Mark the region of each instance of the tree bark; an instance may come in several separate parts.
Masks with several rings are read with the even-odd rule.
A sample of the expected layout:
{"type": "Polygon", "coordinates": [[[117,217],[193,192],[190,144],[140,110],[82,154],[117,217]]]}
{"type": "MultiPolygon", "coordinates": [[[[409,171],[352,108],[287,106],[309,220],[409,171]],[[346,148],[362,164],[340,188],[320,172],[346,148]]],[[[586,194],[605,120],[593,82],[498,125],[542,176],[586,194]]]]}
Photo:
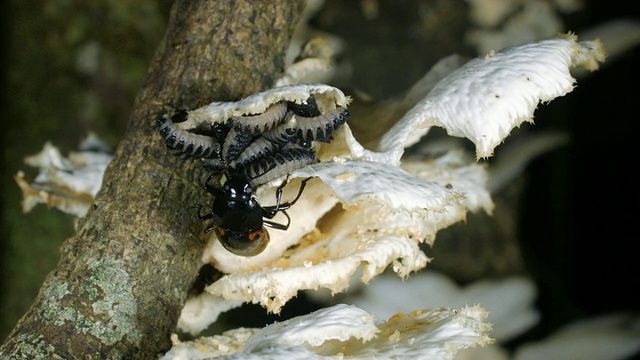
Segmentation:
{"type": "Polygon", "coordinates": [[[195,206],[209,200],[202,187],[202,170],[199,162],[186,162],[168,154],[155,126],[155,116],[170,108],[190,108],[200,99],[234,100],[269,87],[284,65],[284,55],[303,5],[300,0],[268,1],[200,1],[178,0],[173,7],[166,35],[159,47],[135,103],[126,134],[105,174],[102,186],[89,213],[79,222],[77,233],[64,243],[58,265],[46,278],[35,301],[0,348],[0,358],[84,358],[154,358],[170,348],[169,336],[174,331],[180,312],[201,265],[200,257],[206,243],[202,225],[197,219],[195,206]]]}

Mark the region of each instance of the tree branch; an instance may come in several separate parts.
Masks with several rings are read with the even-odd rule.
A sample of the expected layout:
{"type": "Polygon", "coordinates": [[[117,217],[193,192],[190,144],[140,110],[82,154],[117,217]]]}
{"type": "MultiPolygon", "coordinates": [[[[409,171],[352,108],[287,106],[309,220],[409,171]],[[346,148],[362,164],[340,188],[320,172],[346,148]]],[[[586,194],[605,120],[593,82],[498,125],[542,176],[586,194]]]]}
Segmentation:
{"type": "Polygon", "coordinates": [[[201,180],[203,174],[198,163],[181,161],[167,153],[154,125],[156,115],[171,107],[192,107],[199,99],[234,100],[271,86],[275,77],[284,65],[284,54],[302,7],[302,1],[197,1],[179,0],[174,5],[166,35],[157,52],[136,100],[126,135],[104,176],[103,185],[91,210],[80,222],[77,232],[64,243],[59,264],[47,277],[35,301],[0,348],[0,357],[17,358],[131,358],[153,358],[170,347],[169,335],[173,332],[183,304],[201,265],[200,257],[206,242],[194,206],[206,201],[201,180]]]}

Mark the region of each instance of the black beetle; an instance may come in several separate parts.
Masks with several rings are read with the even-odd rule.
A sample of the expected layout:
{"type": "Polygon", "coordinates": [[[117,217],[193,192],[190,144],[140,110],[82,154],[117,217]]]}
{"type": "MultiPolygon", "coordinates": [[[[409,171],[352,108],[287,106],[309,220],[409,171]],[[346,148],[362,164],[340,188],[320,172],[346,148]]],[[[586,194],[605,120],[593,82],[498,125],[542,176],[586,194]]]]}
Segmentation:
{"type": "Polygon", "coordinates": [[[265,226],[280,230],[287,230],[290,224],[290,217],[286,212],[300,197],[309,178],[303,180],[298,193],[294,200],[285,203],[281,202],[282,192],[288,181],[283,182],[276,190],[276,205],[265,207],[259,204],[253,193],[253,189],[248,178],[241,173],[231,175],[229,174],[221,189],[208,183],[215,174],[210,175],[205,183],[205,190],[215,196],[211,212],[202,215],[199,208],[198,216],[201,221],[212,220],[205,230],[207,232],[214,231],[221,243],[228,251],[241,256],[254,256],[260,254],[266,247],[270,240],[268,233],[265,226]],[[279,211],[287,217],[287,224],[282,224],[271,221],[279,211]]]}

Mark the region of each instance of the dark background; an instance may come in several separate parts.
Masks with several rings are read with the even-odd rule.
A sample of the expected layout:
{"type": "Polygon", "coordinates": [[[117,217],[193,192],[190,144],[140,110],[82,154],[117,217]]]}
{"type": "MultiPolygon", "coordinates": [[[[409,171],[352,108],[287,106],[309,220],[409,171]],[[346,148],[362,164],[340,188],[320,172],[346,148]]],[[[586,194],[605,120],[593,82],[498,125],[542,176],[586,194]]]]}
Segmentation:
{"type": "MultiPolygon", "coordinates": [[[[536,121],[536,130],[559,129],[566,130],[573,136],[570,144],[565,148],[542,157],[533,162],[528,169],[529,185],[524,193],[523,220],[521,231],[523,247],[541,290],[541,306],[548,310],[547,317],[557,316],[560,321],[579,314],[596,314],[620,310],[640,310],[640,301],[636,295],[640,285],[640,257],[637,250],[640,237],[633,226],[638,223],[639,210],[635,207],[640,201],[640,178],[635,167],[640,164],[640,152],[633,136],[640,131],[638,113],[632,109],[638,98],[640,83],[640,47],[637,46],[600,70],[579,81],[575,90],[560,101],[542,107],[536,115],[536,119],[552,118],[554,121],[536,121]]],[[[626,2],[589,1],[590,11],[585,16],[569,20],[578,32],[583,28],[622,16],[638,18],[639,12],[626,2]]]]}

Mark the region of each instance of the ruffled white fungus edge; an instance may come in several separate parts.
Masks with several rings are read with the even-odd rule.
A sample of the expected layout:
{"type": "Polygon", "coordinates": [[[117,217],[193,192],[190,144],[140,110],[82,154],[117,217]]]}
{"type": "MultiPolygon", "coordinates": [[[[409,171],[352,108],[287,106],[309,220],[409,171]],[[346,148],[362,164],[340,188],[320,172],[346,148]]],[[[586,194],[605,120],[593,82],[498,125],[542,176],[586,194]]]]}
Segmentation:
{"type": "Polygon", "coordinates": [[[577,42],[577,36],[570,34],[565,34],[555,38],[509,48],[470,61],[441,80],[422,101],[406,113],[382,139],[378,151],[397,151],[414,144],[427,132],[430,126],[444,127],[449,135],[469,138],[476,146],[476,158],[485,158],[491,156],[495,147],[501,143],[511,130],[526,121],[532,123],[533,113],[540,102],[548,102],[573,90],[575,81],[570,72],[571,67],[585,67],[590,70],[596,69],[599,62],[603,62],[606,54],[600,41],[589,41],[577,42]]]}
{"type": "Polygon", "coordinates": [[[352,338],[358,339],[364,343],[372,339],[379,331],[375,324],[375,317],[354,306],[339,304],[332,307],[321,309],[309,314],[300,316],[292,320],[274,323],[259,331],[247,341],[244,347],[244,352],[256,352],[273,344],[280,344],[296,346],[305,345],[312,348],[317,347],[330,340],[345,342],[352,338]]]}
{"type": "Polygon", "coordinates": [[[276,82],[275,87],[305,83],[329,83],[331,78],[335,76],[336,71],[332,62],[332,58],[335,53],[335,50],[324,37],[314,37],[305,43],[297,61],[285,67],[283,74],[276,82]]]}
{"type": "Polygon", "coordinates": [[[206,124],[225,122],[230,118],[244,115],[257,114],[263,113],[269,106],[281,101],[288,101],[300,104],[305,102],[312,94],[315,98],[319,109],[323,113],[338,106],[346,107],[349,103],[352,100],[339,89],[328,85],[320,84],[300,84],[275,87],[269,90],[248,96],[238,101],[230,102],[215,102],[193,110],[188,112],[187,120],[176,125],[186,130],[191,130],[206,124]]]}
{"type": "MultiPolygon", "coordinates": [[[[511,276],[498,279],[484,279],[462,286],[444,274],[433,270],[420,272],[400,283],[392,274],[384,274],[376,278],[366,285],[357,284],[341,298],[341,302],[350,303],[380,318],[387,318],[399,311],[407,312],[420,307],[434,308],[445,307],[456,308],[471,304],[482,304],[489,314],[486,320],[492,324],[492,337],[502,343],[512,339],[528,330],[539,321],[540,315],[535,308],[537,289],[532,279],[522,276],[511,276]],[[419,289],[419,297],[415,290],[419,289]]],[[[336,301],[326,295],[308,292],[321,302],[330,304],[336,301]]]]}
{"type": "Polygon", "coordinates": [[[385,322],[376,325],[374,317],[366,312],[354,306],[340,304],[314,312],[270,325],[249,335],[249,328],[242,331],[242,338],[250,337],[242,345],[237,330],[210,338],[202,338],[192,342],[177,343],[161,360],[214,358],[231,359],[333,358],[337,356],[357,359],[410,357],[436,359],[453,359],[458,351],[467,348],[490,344],[494,341],[486,334],[491,330],[491,325],[483,322],[487,315],[485,310],[477,306],[454,309],[442,308],[417,311],[408,314],[398,313],[385,322]]]}
{"type": "Polygon", "coordinates": [[[201,295],[188,298],[181,312],[177,325],[178,329],[191,334],[195,336],[210,326],[218,317],[222,313],[242,305],[245,301],[231,301],[206,293],[202,293],[201,295]]]}
{"type": "Polygon", "coordinates": [[[38,204],[45,204],[50,207],[54,207],[64,212],[79,218],[85,215],[101,186],[104,173],[113,156],[108,146],[93,134],[89,134],[80,146],[79,151],[71,152],[67,158],[61,154],[59,149],[47,141],[40,152],[25,159],[26,164],[39,169],[39,173],[32,182],[28,181],[24,172],[20,170],[13,178],[23,192],[22,209],[25,213],[30,211],[38,204]]]}

